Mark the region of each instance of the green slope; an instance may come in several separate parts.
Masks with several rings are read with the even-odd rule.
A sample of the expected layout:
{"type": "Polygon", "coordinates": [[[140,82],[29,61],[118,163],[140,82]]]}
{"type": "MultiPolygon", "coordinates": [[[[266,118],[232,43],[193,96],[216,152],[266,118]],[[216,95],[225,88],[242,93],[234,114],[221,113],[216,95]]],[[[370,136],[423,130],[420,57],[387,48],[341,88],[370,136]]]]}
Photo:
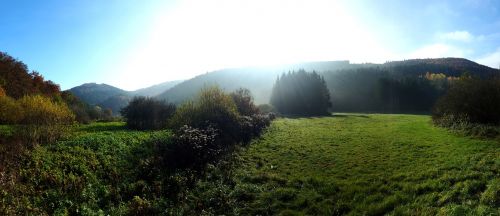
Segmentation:
{"type": "Polygon", "coordinates": [[[489,214],[496,215],[500,213],[500,142],[492,140],[481,140],[457,136],[440,128],[432,127],[429,116],[407,115],[359,115],[347,114],[333,117],[317,118],[282,119],[275,121],[270,129],[262,138],[251,145],[237,157],[233,170],[224,172],[218,179],[212,176],[207,180],[200,182],[196,190],[185,204],[195,209],[201,209],[218,214],[273,215],[282,214],[330,215],[334,214],[369,215],[392,214],[400,215],[471,214],[489,214]],[[216,208],[213,199],[220,203],[216,208]],[[231,203],[230,208],[223,203],[231,203]]]}

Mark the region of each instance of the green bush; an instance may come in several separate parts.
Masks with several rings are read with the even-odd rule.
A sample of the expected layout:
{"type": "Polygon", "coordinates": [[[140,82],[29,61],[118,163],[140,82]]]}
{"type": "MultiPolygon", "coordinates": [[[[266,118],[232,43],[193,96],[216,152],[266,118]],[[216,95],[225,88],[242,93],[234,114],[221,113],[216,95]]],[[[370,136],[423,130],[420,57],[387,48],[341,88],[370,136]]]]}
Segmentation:
{"type": "Polygon", "coordinates": [[[203,129],[212,126],[221,131],[221,138],[230,143],[238,140],[237,136],[239,125],[238,119],[240,115],[239,114],[236,105],[230,96],[222,91],[220,88],[215,86],[202,89],[195,100],[181,105],[174,115],[170,124],[173,129],[177,130],[186,125],[196,128],[203,129]]]}
{"type": "Polygon", "coordinates": [[[172,144],[165,146],[164,155],[164,163],[170,170],[183,169],[190,168],[188,169],[201,170],[208,163],[216,161],[219,156],[224,152],[229,145],[223,145],[218,139],[218,134],[216,129],[210,126],[204,129],[198,129],[185,125],[178,130],[173,137],[173,141],[172,144]]]}
{"type": "Polygon", "coordinates": [[[434,122],[438,125],[449,127],[454,127],[455,125],[472,124],[481,124],[500,125],[500,79],[488,80],[484,80],[468,78],[463,78],[454,82],[446,94],[438,100],[434,108],[432,117],[434,122]]]}
{"type": "Polygon", "coordinates": [[[172,145],[161,145],[166,147],[160,152],[165,152],[164,157],[166,166],[173,169],[186,168],[202,169],[207,163],[211,163],[217,161],[226,153],[231,152],[238,143],[246,142],[250,141],[253,137],[260,135],[263,129],[270,124],[271,116],[267,115],[258,114],[258,109],[253,103],[248,90],[241,89],[229,94],[224,93],[219,87],[210,87],[202,90],[199,94],[196,100],[188,102],[179,107],[171,120],[171,127],[175,129],[175,133],[172,145]],[[242,114],[237,110],[241,110],[242,114]]]}
{"type": "Polygon", "coordinates": [[[132,129],[147,130],[162,129],[166,127],[169,118],[172,116],[176,109],[175,105],[164,101],[160,101],[152,98],[144,97],[136,97],[125,107],[121,111],[121,113],[126,120],[127,126],[132,129]]]}
{"type": "Polygon", "coordinates": [[[259,113],[259,110],[257,106],[255,106],[253,99],[249,90],[244,88],[240,88],[231,93],[230,94],[230,95],[234,102],[237,107],[239,114],[246,116],[254,115],[259,113]]]}

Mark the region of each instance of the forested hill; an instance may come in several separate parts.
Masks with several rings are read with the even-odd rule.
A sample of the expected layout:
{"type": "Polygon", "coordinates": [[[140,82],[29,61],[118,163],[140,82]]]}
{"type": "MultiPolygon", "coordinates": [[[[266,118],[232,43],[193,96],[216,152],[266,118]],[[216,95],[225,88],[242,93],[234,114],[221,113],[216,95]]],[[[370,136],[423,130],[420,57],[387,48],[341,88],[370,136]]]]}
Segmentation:
{"type": "Polygon", "coordinates": [[[91,105],[97,105],[103,108],[110,108],[114,114],[119,114],[120,109],[128,104],[129,101],[135,96],[145,96],[152,97],[157,95],[166,90],[183,81],[169,81],[149,87],[140,89],[135,91],[128,91],[106,84],[87,83],[70,89],[69,91],[75,95],[82,100],[91,105]]]}
{"type": "MultiPolygon", "coordinates": [[[[228,92],[240,87],[248,88],[252,93],[257,104],[269,103],[270,94],[274,83],[278,75],[291,70],[305,69],[307,71],[315,70],[324,76],[331,91],[337,90],[333,96],[343,98],[348,95],[350,96],[364,90],[373,92],[378,84],[383,74],[383,78],[419,77],[423,76],[427,73],[443,74],[450,77],[457,77],[463,74],[467,74],[484,78],[490,77],[499,73],[499,70],[484,66],[463,58],[437,58],[433,59],[415,59],[400,61],[394,61],[381,64],[351,64],[347,61],[314,62],[282,66],[226,69],[207,73],[185,81],[179,84],[159,95],[158,98],[162,99],[166,99],[175,103],[179,103],[193,97],[197,91],[205,86],[217,84],[228,92]],[[343,90],[348,90],[352,92],[343,92],[343,90]]],[[[360,95],[355,95],[355,97],[360,97],[360,95]]],[[[335,99],[333,102],[335,108],[335,99]]]]}
{"type": "Polygon", "coordinates": [[[28,66],[22,62],[12,57],[5,53],[0,52],[0,91],[9,96],[17,99],[26,95],[41,94],[51,97],[56,96],[61,94],[60,89],[58,85],[49,80],[45,80],[43,76],[35,71],[29,71],[28,66]]]}
{"type": "Polygon", "coordinates": [[[322,62],[310,62],[294,64],[265,67],[253,67],[225,69],[206,73],[185,81],[164,92],[157,97],[176,103],[180,103],[193,97],[203,86],[216,85],[227,91],[232,91],[238,88],[246,88],[251,91],[257,104],[269,103],[270,94],[274,83],[279,75],[287,71],[303,69],[307,71],[322,71],[344,69],[355,67],[357,65],[349,64],[349,61],[326,61],[322,62]]]}
{"type": "Polygon", "coordinates": [[[127,95],[128,93],[127,91],[120,89],[110,85],[105,84],[87,83],[70,89],[71,92],[82,100],[88,103],[93,105],[98,104],[109,98],[113,96],[120,95],[127,95]]]}
{"type": "Polygon", "coordinates": [[[413,59],[401,61],[396,61],[388,62],[380,66],[386,69],[397,74],[406,75],[414,75],[419,76],[424,74],[428,72],[435,73],[442,73],[448,76],[458,77],[466,73],[470,75],[475,76],[482,78],[489,78],[493,76],[497,76],[500,70],[491,68],[463,58],[436,58],[432,59],[413,59]]]}
{"type": "Polygon", "coordinates": [[[136,91],[130,92],[109,85],[91,83],[73,88],[69,90],[86,102],[90,104],[112,109],[114,114],[118,114],[120,109],[128,104],[131,98],[136,95],[152,96],[157,94],[159,99],[164,99],[178,104],[191,98],[204,86],[217,85],[226,91],[232,91],[238,88],[246,88],[250,90],[257,104],[269,103],[270,96],[273,85],[279,75],[285,72],[302,69],[309,71],[316,71],[324,77],[331,94],[334,110],[343,111],[372,111],[397,112],[407,106],[411,109],[414,105],[418,111],[429,111],[429,104],[433,104],[435,99],[444,89],[435,90],[436,86],[429,83],[419,81],[413,82],[414,87],[408,87],[409,83],[402,83],[401,79],[416,78],[422,78],[429,73],[447,77],[458,77],[465,74],[484,78],[488,78],[499,74],[498,70],[461,58],[437,58],[435,59],[415,59],[389,62],[382,64],[352,64],[346,61],[309,62],[305,63],[265,67],[252,67],[224,69],[206,73],[185,81],[172,81],[136,91]],[[406,100],[414,101],[419,104],[405,103],[406,100]],[[387,96],[387,91],[399,93],[387,96]],[[406,98],[405,93],[411,96],[406,98]],[[418,92],[413,92],[418,88],[418,92]]]}

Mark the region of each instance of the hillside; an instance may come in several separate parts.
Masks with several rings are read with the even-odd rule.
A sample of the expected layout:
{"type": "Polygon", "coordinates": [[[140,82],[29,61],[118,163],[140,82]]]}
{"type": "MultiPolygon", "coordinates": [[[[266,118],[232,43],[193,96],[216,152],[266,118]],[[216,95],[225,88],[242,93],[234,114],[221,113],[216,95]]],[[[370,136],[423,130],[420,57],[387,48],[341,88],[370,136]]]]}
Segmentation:
{"type": "MultiPolygon", "coordinates": [[[[330,91],[335,111],[364,111],[387,112],[428,112],[431,105],[441,92],[417,92],[411,97],[417,97],[417,101],[423,103],[414,110],[407,110],[408,104],[396,104],[388,103],[387,100],[398,102],[407,95],[390,95],[390,99],[384,99],[381,84],[385,79],[390,79],[400,80],[404,78],[418,78],[428,73],[441,73],[447,76],[457,77],[466,74],[483,78],[488,78],[499,74],[498,70],[461,58],[438,58],[436,59],[415,59],[389,62],[382,64],[351,64],[347,61],[308,62],[304,63],[263,67],[251,67],[224,69],[206,73],[184,81],[173,81],[164,83],[146,88],[128,92],[118,88],[104,84],[86,84],[71,89],[71,91],[88,103],[102,106],[106,108],[111,108],[115,114],[134,96],[152,96],[179,104],[191,98],[204,86],[217,85],[227,91],[232,91],[240,87],[247,88],[251,91],[257,104],[269,103],[270,96],[274,82],[279,75],[287,71],[303,69],[307,71],[317,71],[323,75],[330,91]]],[[[390,89],[391,93],[398,89],[390,89]]],[[[420,88],[427,88],[423,84],[420,88]]]]}
{"type": "Polygon", "coordinates": [[[153,97],[158,95],[163,92],[169,89],[182,82],[184,81],[182,80],[177,80],[173,81],[169,81],[155,85],[146,88],[142,88],[131,92],[132,95],[145,96],[149,97],[153,97]]]}
{"type": "Polygon", "coordinates": [[[347,61],[315,62],[271,67],[237,68],[220,70],[204,74],[183,82],[159,95],[159,98],[179,103],[193,97],[197,91],[207,85],[217,84],[228,92],[240,87],[248,88],[252,93],[257,104],[269,103],[272,87],[278,75],[291,70],[305,69],[309,71],[315,70],[322,74],[331,92],[334,111],[364,111],[387,112],[429,112],[430,107],[442,93],[442,89],[434,90],[425,88],[435,88],[428,83],[416,80],[418,92],[408,93],[397,89],[399,83],[384,88],[384,81],[388,80],[389,84],[395,82],[400,82],[404,79],[420,79],[427,73],[443,74],[447,76],[456,77],[466,74],[483,78],[488,78],[499,74],[498,70],[461,58],[439,58],[435,59],[415,59],[389,62],[382,64],[351,64],[347,61]],[[401,91],[395,95],[384,95],[386,91],[393,92],[401,91]],[[422,104],[411,104],[414,101],[422,104]],[[399,101],[409,99],[410,101],[399,101]]]}
{"type": "Polygon", "coordinates": [[[348,61],[326,61],[324,62],[308,62],[296,64],[274,66],[268,67],[253,67],[226,69],[210,72],[185,81],[164,92],[157,96],[158,98],[167,100],[176,103],[180,103],[191,98],[202,88],[209,85],[218,85],[227,91],[232,91],[241,87],[249,89],[252,93],[257,104],[269,103],[270,94],[274,83],[277,77],[284,72],[295,70],[304,69],[308,71],[321,71],[343,69],[353,67],[348,61]]]}
{"type": "Polygon", "coordinates": [[[51,97],[60,95],[60,89],[58,85],[49,80],[45,80],[42,75],[35,71],[30,71],[27,65],[4,52],[0,52],[0,91],[5,93],[6,95],[14,98],[18,98],[22,97],[26,95],[41,94],[51,97]]]}
{"type": "Polygon", "coordinates": [[[404,73],[407,75],[421,75],[427,72],[438,73],[442,73],[449,76],[453,76],[458,77],[465,73],[482,78],[489,78],[495,75],[498,75],[499,71],[497,69],[491,68],[463,58],[437,58],[433,59],[413,59],[401,61],[394,61],[385,63],[381,66],[395,73],[404,73]]]}
{"type": "Polygon", "coordinates": [[[86,83],[86,84],[81,85],[68,90],[74,94],[82,100],[91,105],[96,105],[104,101],[113,96],[118,95],[126,95],[130,94],[126,91],[107,84],[86,83]]]}
{"type": "Polygon", "coordinates": [[[135,96],[143,96],[152,97],[158,95],[158,94],[167,90],[183,81],[178,81],[169,81],[149,87],[140,89],[133,91],[126,91],[116,87],[106,84],[87,83],[73,88],[69,89],[69,91],[76,95],[80,99],[91,105],[97,105],[103,108],[110,108],[116,116],[123,107],[127,105],[130,100],[135,96]]]}

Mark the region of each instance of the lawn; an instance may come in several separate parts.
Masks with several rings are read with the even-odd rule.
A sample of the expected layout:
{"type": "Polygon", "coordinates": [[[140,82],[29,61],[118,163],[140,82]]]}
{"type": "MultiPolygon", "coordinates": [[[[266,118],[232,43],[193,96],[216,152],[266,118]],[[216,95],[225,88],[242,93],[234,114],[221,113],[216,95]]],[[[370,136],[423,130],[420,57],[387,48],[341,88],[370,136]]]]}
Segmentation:
{"type": "Polygon", "coordinates": [[[391,214],[396,215],[462,215],[466,214],[481,215],[500,215],[500,142],[496,140],[484,140],[461,136],[433,126],[428,115],[416,115],[342,114],[331,117],[317,118],[283,118],[275,121],[264,136],[241,151],[226,168],[214,168],[207,178],[199,182],[182,208],[201,213],[257,215],[296,215],[330,215],[334,214],[369,215],[391,214]]]}

